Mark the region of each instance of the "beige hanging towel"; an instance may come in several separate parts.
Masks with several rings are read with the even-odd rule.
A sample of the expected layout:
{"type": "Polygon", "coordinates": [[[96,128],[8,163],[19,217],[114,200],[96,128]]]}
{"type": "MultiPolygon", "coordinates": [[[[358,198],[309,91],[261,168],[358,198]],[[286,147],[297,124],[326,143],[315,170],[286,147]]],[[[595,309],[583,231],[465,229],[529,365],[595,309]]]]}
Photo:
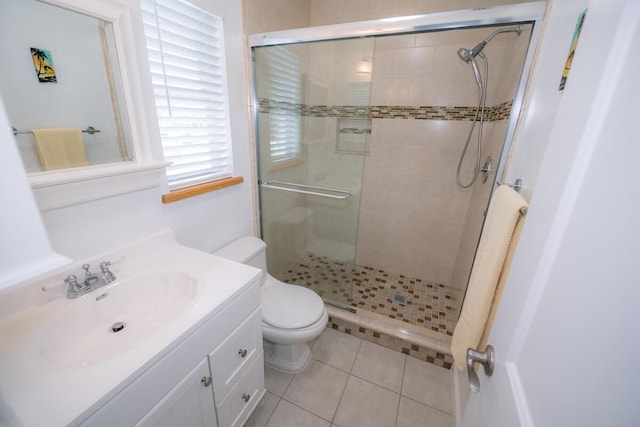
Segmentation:
{"type": "Polygon", "coordinates": [[[78,129],[50,128],[52,129],[33,129],[34,138],[37,151],[43,170],[48,170],[88,166],[89,164],[86,154],[82,131],[78,129]]]}
{"type": "Polygon", "coordinates": [[[486,338],[493,319],[515,247],[521,226],[521,218],[528,203],[518,193],[506,185],[502,185],[495,190],[490,205],[472,270],[461,314],[453,334],[451,345],[451,351],[456,367],[461,371],[466,371],[466,353],[468,348],[473,348],[481,351],[485,348],[479,348],[482,339],[486,345],[486,338]]]}

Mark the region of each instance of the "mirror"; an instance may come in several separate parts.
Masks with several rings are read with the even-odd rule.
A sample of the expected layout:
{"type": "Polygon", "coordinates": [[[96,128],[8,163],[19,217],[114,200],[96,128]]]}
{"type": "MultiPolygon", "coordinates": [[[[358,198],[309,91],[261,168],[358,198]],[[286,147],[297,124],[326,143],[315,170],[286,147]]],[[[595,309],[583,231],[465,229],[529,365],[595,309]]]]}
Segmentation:
{"type": "Polygon", "coordinates": [[[2,0],[0,8],[0,68],[3,72],[0,81],[0,93],[5,105],[16,143],[28,173],[81,166],[109,164],[133,160],[132,140],[115,46],[113,27],[110,22],[52,5],[33,0],[2,0]],[[85,161],[77,161],[84,154],[85,161]],[[56,128],[56,133],[45,130],[56,128]],[[60,132],[60,128],[73,130],[60,132]]]}

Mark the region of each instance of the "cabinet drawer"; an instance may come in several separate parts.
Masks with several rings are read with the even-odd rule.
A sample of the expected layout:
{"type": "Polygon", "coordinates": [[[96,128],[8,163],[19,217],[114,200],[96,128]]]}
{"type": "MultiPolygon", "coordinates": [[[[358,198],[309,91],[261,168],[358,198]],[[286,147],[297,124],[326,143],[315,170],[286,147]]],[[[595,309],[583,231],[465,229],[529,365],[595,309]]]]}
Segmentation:
{"type": "Polygon", "coordinates": [[[251,413],[255,408],[265,393],[264,376],[264,363],[263,352],[260,351],[251,364],[232,388],[228,395],[216,408],[219,423],[221,427],[240,426],[244,423],[251,413]]]}
{"type": "Polygon", "coordinates": [[[245,370],[248,365],[254,361],[258,354],[262,352],[262,319],[261,310],[258,309],[244,322],[218,347],[209,355],[209,360],[216,402],[221,402],[227,395],[235,383],[245,370]]]}

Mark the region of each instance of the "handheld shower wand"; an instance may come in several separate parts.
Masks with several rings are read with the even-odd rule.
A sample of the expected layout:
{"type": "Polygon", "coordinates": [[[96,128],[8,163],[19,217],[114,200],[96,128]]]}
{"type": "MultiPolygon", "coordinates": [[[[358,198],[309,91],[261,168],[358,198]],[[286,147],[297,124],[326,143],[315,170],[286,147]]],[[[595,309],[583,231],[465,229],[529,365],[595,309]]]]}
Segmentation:
{"type": "Polygon", "coordinates": [[[460,59],[471,66],[479,91],[479,97],[474,119],[468,135],[462,152],[459,159],[456,176],[456,181],[458,186],[463,189],[470,188],[475,182],[480,171],[480,165],[484,116],[486,93],[486,83],[488,80],[488,61],[485,55],[482,51],[487,44],[497,35],[501,33],[514,32],[519,36],[523,28],[521,24],[515,27],[502,28],[495,31],[486,38],[469,50],[464,48],[458,49],[457,53],[460,59]],[[478,121],[479,121],[479,127],[477,137],[477,143],[476,158],[473,176],[470,182],[463,183],[460,176],[463,161],[467,152],[473,132],[478,121]],[[480,72],[475,58],[479,56],[484,61],[485,75],[483,79],[483,77],[480,72]]]}

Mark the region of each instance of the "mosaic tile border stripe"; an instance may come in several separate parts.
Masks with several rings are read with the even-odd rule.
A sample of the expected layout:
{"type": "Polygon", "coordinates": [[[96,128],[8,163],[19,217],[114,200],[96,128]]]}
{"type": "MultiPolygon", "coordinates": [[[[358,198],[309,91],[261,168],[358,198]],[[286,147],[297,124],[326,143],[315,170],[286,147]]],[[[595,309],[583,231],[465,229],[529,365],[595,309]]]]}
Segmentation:
{"type": "Polygon", "coordinates": [[[453,362],[452,356],[427,347],[414,344],[400,338],[386,334],[369,327],[364,327],[348,321],[330,316],[327,327],[362,339],[408,355],[415,358],[435,365],[447,369],[451,369],[453,362]]]}
{"type": "MultiPolygon", "coordinates": [[[[295,104],[259,98],[259,111],[263,113],[283,114],[292,113],[303,116],[312,117],[329,117],[371,119],[403,119],[471,121],[475,116],[475,107],[463,106],[448,107],[444,106],[333,106],[317,105],[295,104]]],[[[485,109],[485,121],[494,121],[508,119],[511,112],[513,101],[508,101],[485,109]]]]}

